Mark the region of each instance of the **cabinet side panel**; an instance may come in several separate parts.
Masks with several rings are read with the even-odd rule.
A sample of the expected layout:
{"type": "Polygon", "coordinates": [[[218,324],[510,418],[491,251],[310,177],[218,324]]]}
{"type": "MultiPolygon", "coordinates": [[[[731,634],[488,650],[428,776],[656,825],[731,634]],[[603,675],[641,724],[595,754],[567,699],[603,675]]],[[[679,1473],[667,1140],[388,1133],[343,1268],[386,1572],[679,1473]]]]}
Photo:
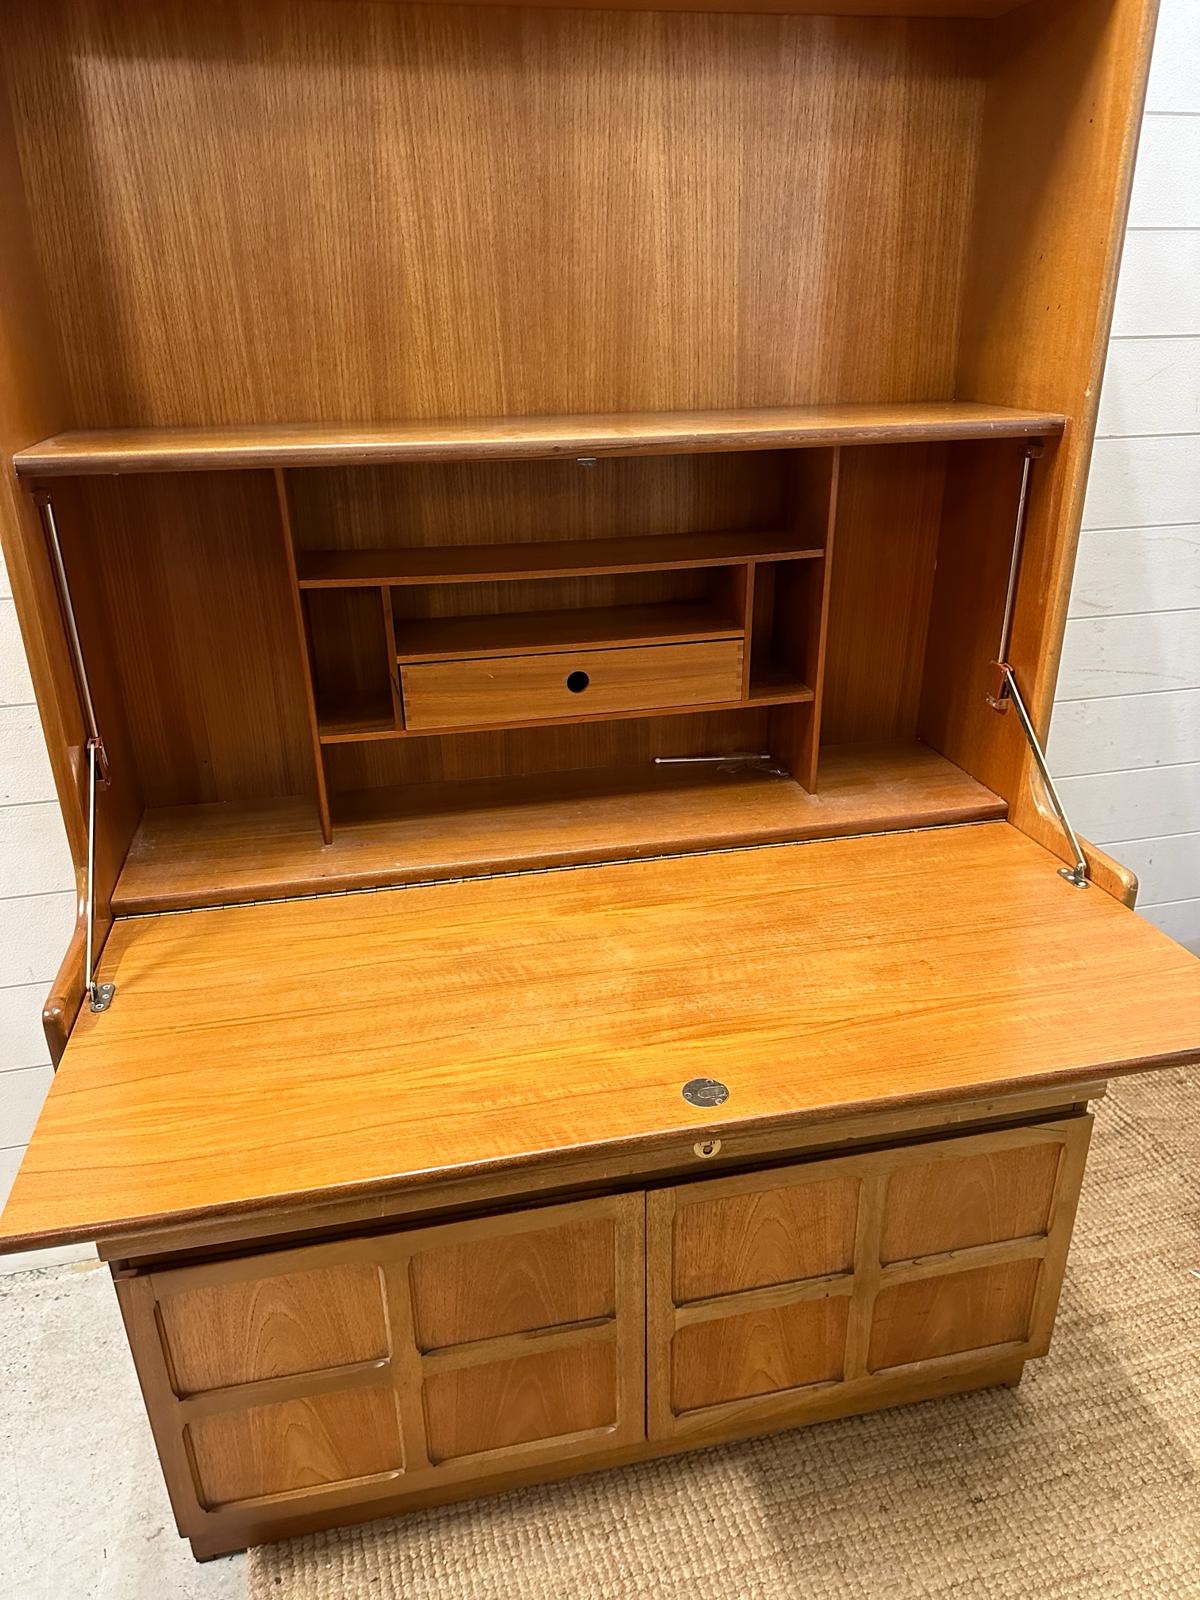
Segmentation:
{"type": "MultiPolygon", "coordinates": [[[[1071,418],[1062,441],[1035,469],[1010,658],[1019,675],[1036,725],[1046,733],[1059,661],[1158,0],[1068,0],[1063,4],[1026,6],[987,25],[990,67],[958,369],[957,398],[1059,410],[1071,418]]],[[[1010,819],[1042,843],[1062,853],[1061,832],[1031,785],[1033,767],[1014,716],[995,716],[973,694],[927,719],[931,743],[1011,803],[1010,819]]],[[[996,650],[997,630],[981,585],[963,584],[955,600],[961,607],[959,656],[943,685],[927,682],[927,707],[996,650]]],[[[1104,885],[1123,895],[1129,884],[1100,863],[1104,885]]]]}
{"type": "MultiPolygon", "coordinates": [[[[12,64],[7,46],[0,58],[0,300],[0,539],[73,862],[81,885],[86,853],[86,734],[60,606],[40,522],[27,484],[19,484],[12,468],[12,453],[76,421],[62,372],[57,337],[48,310],[10,106],[12,64]]],[[[118,767],[97,797],[96,892],[99,936],[102,940],[109,924],[108,901],[140,812],[140,795],[128,764],[118,767]]],[[[45,1006],[44,1019],[53,1060],[59,1060],[83,994],[82,938],[74,941],[45,1006]]]]}

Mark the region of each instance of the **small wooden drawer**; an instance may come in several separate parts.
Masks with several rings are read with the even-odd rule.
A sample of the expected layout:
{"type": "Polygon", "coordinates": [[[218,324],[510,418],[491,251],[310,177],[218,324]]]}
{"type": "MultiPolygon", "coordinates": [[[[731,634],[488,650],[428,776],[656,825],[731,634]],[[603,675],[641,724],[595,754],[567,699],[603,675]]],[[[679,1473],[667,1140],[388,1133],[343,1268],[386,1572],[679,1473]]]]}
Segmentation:
{"type": "Polygon", "coordinates": [[[406,728],[446,728],[552,719],[738,700],[741,696],[743,640],[739,637],[698,642],[406,664],[401,669],[406,728]]]}

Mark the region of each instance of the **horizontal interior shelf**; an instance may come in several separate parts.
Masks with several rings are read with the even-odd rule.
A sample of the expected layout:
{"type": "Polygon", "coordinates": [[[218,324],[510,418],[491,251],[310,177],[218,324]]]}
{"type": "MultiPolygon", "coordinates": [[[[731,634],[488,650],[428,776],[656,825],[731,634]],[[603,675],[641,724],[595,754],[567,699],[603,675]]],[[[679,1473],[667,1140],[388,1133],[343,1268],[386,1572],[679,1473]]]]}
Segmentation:
{"type": "Polygon", "coordinates": [[[322,742],[331,743],[395,736],[396,730],[392,708],[368,699],[366,704],[351,701],[318,707],[318,728],[322,742]]]}
{"type": "Polygon", "coordinates": [[[441,737],[448,733],[458,734],[539,728],[568,724],[572,725],[732,711],[757,707],[804,703],[814,700],[814,688],[792,675],[769,667],[753,672],[747,696],[743,699],[633,707],[588,713],[573,709],[554,716],[491,718],[477,723],[398,728],[389,715],[359,712],[352,706],[318,714],[318,731],[321,744],[329,744],[375,740],[402,740],[441,737]]]}
{"type": "Polygon", "coordinates": [[[820,794],[810,795],[791,779],[748,767],[677,764],[416,786],[336,797],[333,843],[324,847],[311,801],[299,797],[240,805],[221,803],[146,811],[112,896],[113,912],[124,915],[561,865],[1004,818],[1005,802],[924,745],[879,748],[848,746],[821,751],[820,794]]]}
{"type": "Polygon", "coordinates": [[[381,549],[304,551],[296,555],[300,588],[332,588],[462,583],[501,579],[597,575],[645,570],[678,570],[759,560],[820,558],[823,550],[806,546],[796,532],[728,530],[697,533],[496,544],[453,545],[381,549]]]}
{"type": "Polygon", "coordinates": [[[546,459],[584,455],[681,453],[1052,435],[1061,433],[1066,419],[1061,414],[962,401],[929,401],[891,404],[860,404],[703,411],[397,422],[373,427],[270,425],[71,431],[57,434],[15,453],[16,472],[35,477],[312,466],[419,461],[546,459]]]}
{"type": "Polygon", "coordinates": [[[740,637],[745,630],[714,607],[690,603],[670,603],[539,612],[402,620],[396,624],[399,663],[521,654],[557,653],[574,649],[658,644],[740,637]]]}

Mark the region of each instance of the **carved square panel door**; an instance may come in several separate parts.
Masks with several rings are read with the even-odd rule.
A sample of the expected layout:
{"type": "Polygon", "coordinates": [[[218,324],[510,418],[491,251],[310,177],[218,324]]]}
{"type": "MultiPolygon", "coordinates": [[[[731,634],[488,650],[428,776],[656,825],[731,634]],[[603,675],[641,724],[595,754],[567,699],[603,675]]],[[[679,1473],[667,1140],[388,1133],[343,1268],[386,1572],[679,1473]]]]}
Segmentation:
{"type": "Polygon", "coordinates": [[[648,1414],[650,1438],[722,1437],[816,1419],[921,1394],[922,1385],[995,1366],[998,1374],[1046,1351],[1056,1308],[1090,1132],[1091,1118],[1077,1115],[1062,1122],[970,1135],[654,1190],[647,1199],[648,1414]]]}
{"type": "Polygon", "coordinates": [[[644,1194],[640,1192],[117,1278],[118,1290],[181,1532],[207,1537],[219,1529],[253,1535],[257,1520],[286,1511],[306,1512],[439,1493],[440,1486],[603,1453],[644,1439],[644,1194]]]}

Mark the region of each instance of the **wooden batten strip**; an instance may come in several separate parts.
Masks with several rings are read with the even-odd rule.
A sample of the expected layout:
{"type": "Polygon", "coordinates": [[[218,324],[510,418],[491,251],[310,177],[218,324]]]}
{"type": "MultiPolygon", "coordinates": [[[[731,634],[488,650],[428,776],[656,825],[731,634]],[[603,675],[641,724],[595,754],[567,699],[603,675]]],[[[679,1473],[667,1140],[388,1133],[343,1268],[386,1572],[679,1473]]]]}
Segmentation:
{"type": "Polygon", "coordinates": [[[274,1405],[298,1398],[307,1398],[339,1391],[378,1386],[391,1365],[388,1357],[375,1360],[264,1379],[180,1396],[178,1400],[180,1415],[186,1423],[221,1412],[274,1405]]]}
{"type": "Polygon", "coordinates": [[[1047,1253],[1049,1242],[1046,1235],[1031,1235],[1014,1239],[991,1242],[886,1264],[880,1270],[880,1288],[900,1283],[913,1282],[950,1273],[972,1270],[1017,1260],[1042,1257],[1047,1253]]]}
{"type": "Polygon", "coordinates": [[[732,1292],[680,1304],[675,1310],[675,1328],[679,1329],[694,1324],[793,1304],[798,1302],[851,1295],[855,1278],[852,1272],[831,1274],[732,1292]]]}
{"type": "Polygon", "coordinates": [[[421,1363],[425,1376],[469,1367],[518,1359],[524,1356],[545,1353],[597,1340],[611,1341],[617,1337],[618,1325],[614,1316],[586,1319],[562,1325],[534,1329],[442,1347],[421,1353],[421,1363]]]}

